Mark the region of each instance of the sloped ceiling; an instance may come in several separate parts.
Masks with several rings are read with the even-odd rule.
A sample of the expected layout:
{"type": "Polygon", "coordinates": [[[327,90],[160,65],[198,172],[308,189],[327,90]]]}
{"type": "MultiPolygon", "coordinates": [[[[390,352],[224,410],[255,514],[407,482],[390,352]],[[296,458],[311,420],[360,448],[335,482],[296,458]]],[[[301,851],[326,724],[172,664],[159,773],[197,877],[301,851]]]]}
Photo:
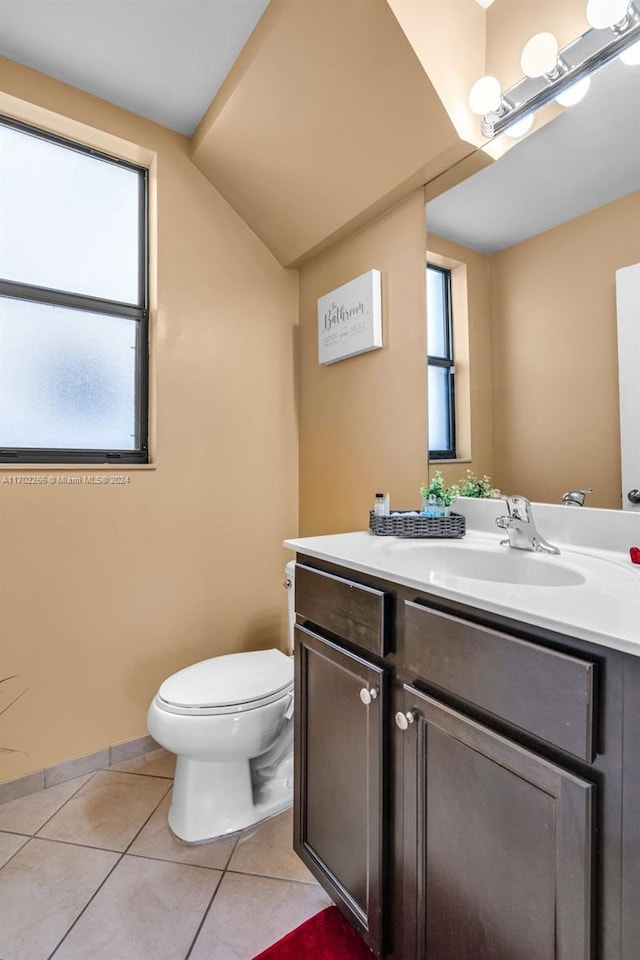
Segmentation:
{"type": "Polygon", "coordinates": [[[194,136],[193,160],[284,265],[295,265],[328,246],[474,150],[473,146],[461,139],[386,0],[326,0],[316,3],[271,0],[270,4],[194,136]]]}

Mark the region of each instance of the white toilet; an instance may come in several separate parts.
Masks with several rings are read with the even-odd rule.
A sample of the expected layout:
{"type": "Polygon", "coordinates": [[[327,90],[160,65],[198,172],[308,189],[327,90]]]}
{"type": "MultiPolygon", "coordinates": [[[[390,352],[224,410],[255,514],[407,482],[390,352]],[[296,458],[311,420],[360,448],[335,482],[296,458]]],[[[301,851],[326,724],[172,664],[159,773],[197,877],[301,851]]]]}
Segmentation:
{"type": "MultiPolygon", "coordinates": [[[[275,649],[215,657],[189,666],[165,680],[149,708],[147,720],[149,732],[159,745],[178,755],[171,806],[168,818],[170,828],[177,837],[187,842],[201,842],[243,829],[288,808],[292,802],[293,776],[293,658],[275,649]]],[[[289,632],[291,651],[293,647],[295,565],[293,561],[285,567],[285,584],[288,590],[289,632]]]]}

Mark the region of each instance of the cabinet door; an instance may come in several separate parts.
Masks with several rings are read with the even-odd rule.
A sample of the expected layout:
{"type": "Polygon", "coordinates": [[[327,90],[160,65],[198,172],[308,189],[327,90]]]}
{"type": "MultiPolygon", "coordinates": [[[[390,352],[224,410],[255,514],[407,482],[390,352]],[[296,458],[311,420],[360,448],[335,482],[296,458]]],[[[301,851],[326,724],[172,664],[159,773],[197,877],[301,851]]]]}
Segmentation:
{"type": "Polygon", "coordinates": [[[384,670],[302,627],[295,627],[295,653],[296,657],[294,847],[310,870],[352,921],[372,950],[380,956],[382,952],[383,862],[382,828],[383,822],[383,758],[384,670]]]}
{"type": "Polygon", "coordinates": [[[404,753],[404,960],[589,960],[592,956],[592,851],[593,785],[512,742],[410,686],[404,686],[399,724],[409,721],[404,733],[398,732],[404,753]]]}

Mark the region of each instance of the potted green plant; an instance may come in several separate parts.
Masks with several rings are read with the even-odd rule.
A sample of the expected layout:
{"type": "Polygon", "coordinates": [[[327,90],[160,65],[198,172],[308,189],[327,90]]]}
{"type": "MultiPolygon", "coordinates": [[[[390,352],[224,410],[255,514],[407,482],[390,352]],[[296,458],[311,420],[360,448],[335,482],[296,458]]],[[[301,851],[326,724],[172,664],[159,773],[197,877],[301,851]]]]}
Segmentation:
{"type": "Polygon", "coordinates": [[[479,478],[471,470],[467,469],[465,477],[457,484],[446,486],[441,471],[437,469],[429,482],[425,482],[420,486],[421,509],[426,511],[430,496],[443,506],[445,511],[445,515],[449,515],[451,505],[457,497],[488,498],[499,496],[499,491],[491,487],[491,479],[486,474],[479,478]]]}
{"type": "Polygon", "coordinates": [[[459,496],[478,498],[492,498],[495,494],[490,479],[487,475],[483,475],[482,478],[478,478],[471,470],[467,469],[465,478],[460,483],[457,487],[459,496]]]}
{"type": "Polygon", "coordinates": [[[434,497],[436,501],[440,501],[445,511],[445,515],[449,515],[451,505],[459,493],[458,485],[445,486],[443,477],[441,471],[437,469],[429,483],[425,482],[420,486],[421,508],[425,509],[430,497],[434,497]]]}

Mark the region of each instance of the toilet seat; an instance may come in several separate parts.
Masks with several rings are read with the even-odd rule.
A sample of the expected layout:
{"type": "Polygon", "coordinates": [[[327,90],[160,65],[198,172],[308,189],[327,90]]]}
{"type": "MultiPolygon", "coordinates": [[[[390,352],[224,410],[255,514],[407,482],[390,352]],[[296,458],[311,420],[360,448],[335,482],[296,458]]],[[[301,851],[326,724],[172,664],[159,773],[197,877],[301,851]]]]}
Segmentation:
{"type": "Polygon", "coordinates": [[[170,676],[161,686],[156,698],[156,705],[165,712],[195,716],[227,714],[257,709],[288,695],[292,696],[293,684],[293,661],[279,650],[273,649],[219,656],[192,665],[170,676]]]}

